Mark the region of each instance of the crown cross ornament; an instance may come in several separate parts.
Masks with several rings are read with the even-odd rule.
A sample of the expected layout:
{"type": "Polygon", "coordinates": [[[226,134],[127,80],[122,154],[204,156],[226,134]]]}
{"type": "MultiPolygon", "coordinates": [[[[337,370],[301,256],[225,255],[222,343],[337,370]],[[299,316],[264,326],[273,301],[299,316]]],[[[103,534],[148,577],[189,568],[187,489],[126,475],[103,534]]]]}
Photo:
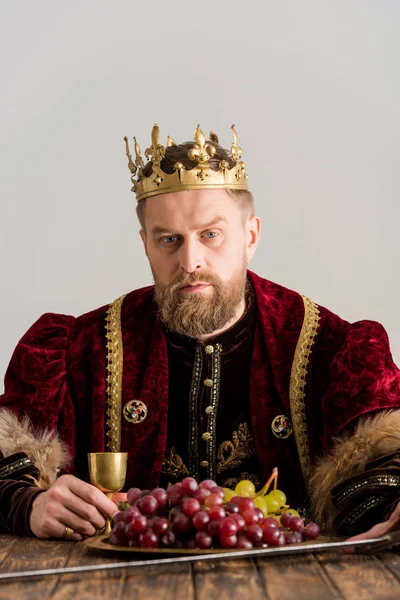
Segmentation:
{"type": "Polygon", "coordinates": [[[124,138],[126,146],[126,153],[128,160],[128,167],[131,173],[132,190],[136,195],[138,201],[155,195],[186,190],[223,188],[227,189],[248,190],[246,165],[241,161],[242,149],[238,144],[238,136],[234,125],[232,125],[233,139],[230,155],[233,162],[233,166],[226,160],[222,160],[218,166],[218,170],[211,168],[209,160],[215,156],[216,150],[215,144],[219,144],[218,136],[212,131],[207,141],[199,125],[194,132],[194,142],[187,154],[188,158],[194,163],[193,167],[187,168],[180,162],[175,163],[173,173],[167,173],[163,171],[162,162],[169,147],[177,146],[175,140],[168,136],[166,147],[159,143],[160,133],[157,123],[152,128],[151,145],[144,154],[148,162],[144,164],[139,145],[134,136],[135,150],[135,161],[130,152],[128,137],[124,138]],[[146,168],[151,163],[151,170],[146,168]]]}

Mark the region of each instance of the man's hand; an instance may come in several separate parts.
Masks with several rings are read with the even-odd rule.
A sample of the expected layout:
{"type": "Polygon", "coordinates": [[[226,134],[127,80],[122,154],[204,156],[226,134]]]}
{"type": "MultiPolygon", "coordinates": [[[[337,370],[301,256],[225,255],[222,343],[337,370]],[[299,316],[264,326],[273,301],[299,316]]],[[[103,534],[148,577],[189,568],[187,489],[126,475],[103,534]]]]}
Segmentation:
{"type": "Polygon", "coordinates": [[[400,501],[388,520],[384,522],[379,523],[374,526],[366,532],[349,538],[350,541],[363,540],[375,538],[383,536],[389,532],[395,530],[400,529],[400,501]]]}
{"type": "Polygon", "coordinates": [[[86,536],[94,536],[97,530],[102,529],[105,525],[105,516],[112,517],[118,510],[117,506],[95,487],[71,475],[63,475],[45,492],[38,495],[33,502],[30,518],[30,524],[33,534],[39,538],[63,538],[66,526],[70,527],[75,533],[69,537],[69,540],[81,540],[86,536]]]}

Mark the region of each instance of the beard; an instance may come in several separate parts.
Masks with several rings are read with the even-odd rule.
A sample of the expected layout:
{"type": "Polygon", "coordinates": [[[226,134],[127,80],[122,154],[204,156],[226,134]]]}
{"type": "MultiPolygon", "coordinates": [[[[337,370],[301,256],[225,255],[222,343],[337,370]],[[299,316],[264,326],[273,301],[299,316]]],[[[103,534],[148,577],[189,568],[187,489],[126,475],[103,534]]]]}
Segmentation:
{"type": "Polygon", "coordinates": [[[170,283],[166,285],[160,282],[152,268],[155,285],[155,298],[159,311],[159,317],[169,330],[191,337],[196,338],[206,334],[210,334],[222,328],[235,317],[238,308],[246,293],[247,281],[247,266],[244,259],[241,268],[228,281],[224,281],[216,274],[210,271],[204,271],[200,273],[192,273],[180,274],[170,283]],[[213,292],[209,295],[201,292],[185,294],[179,291],[182,286],[199,282],[207,282],[213,286],[213,292]]]}

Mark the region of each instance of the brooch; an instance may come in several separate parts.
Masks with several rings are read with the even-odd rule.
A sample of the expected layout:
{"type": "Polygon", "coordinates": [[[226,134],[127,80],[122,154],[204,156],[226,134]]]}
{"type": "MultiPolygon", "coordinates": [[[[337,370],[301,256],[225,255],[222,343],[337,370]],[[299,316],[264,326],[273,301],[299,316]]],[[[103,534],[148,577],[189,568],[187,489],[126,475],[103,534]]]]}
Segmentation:
{"type": "Polygon", "coordinates": [[[285,439],[289,437],[292,433],[292,426],[290,420],[287,416],[283,415],[277,415],[273,420],[271,426],[272,431],[275,436],[279,439],[285,439]]]}
{"type": "Polygon", "coordinates": [[[125,418],[129,423],[136,424],[140,423],[146,419],[147,415],[147,407],[142,401],[138,400],[131,400],[125,404],[123,410],[123,414],[125,418]]]}

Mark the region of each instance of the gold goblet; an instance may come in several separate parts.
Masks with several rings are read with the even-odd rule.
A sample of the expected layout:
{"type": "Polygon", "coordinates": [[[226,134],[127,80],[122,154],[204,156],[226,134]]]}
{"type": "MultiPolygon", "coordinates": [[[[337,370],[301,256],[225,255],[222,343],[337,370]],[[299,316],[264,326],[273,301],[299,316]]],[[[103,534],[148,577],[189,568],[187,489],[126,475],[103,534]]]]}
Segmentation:
{"type": "MultiPolygon", "coordinates": [[[[120,491],[125,484],[127,465],[127,458],[128,454],[125,452],[106,452],[102,453],[88,453],[88,459],[90,482],[104,493],[108,498],[112,499],[113,493],[120,491]]],[[[111,531],[111,518],[107,517],[104,534],[109,535],[111,531]]]]}

